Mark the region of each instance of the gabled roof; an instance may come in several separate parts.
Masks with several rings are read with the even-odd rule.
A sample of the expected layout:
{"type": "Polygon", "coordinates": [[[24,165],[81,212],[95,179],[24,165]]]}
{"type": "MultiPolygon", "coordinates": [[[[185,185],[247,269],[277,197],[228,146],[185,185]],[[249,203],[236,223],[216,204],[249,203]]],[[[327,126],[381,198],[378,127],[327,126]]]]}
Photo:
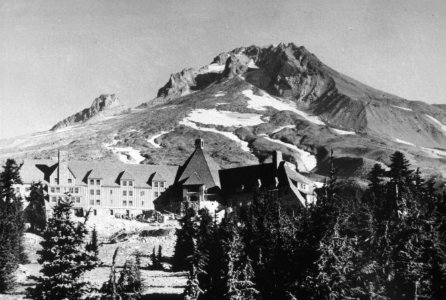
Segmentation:
{"type": "Polygon", "coordinates": [[[120,173],[118,179],[121,180],[134,180],[135,178],[131,173],[127,171],[124,171],[120,173]]]}
{"type": "Polygon", "coordinates": [[[194,172],[191,176],[187,178],[187,180],[182,184],[185,185],[202,185],[203,180],[202,180],[197,172],[194,172]]]}
{"type": "Polygon", "coordinates": [[[154,174],[151,180],[154,181],[165,181],[164,177],[160,174],[162,173],[157,172],[155,173],[154,174]]]}
{"type": "Polygon", "coordinates": [[[219,167],[212,158],[207,155],[199,146],[195,150],[182,167],[179,173],[177,182],[182,183],[195,173],[200,174],[200,179],[195,179],[196,184],[204,184],[207,188],[211,188],[216,186],[220,187],[220,180],[218,172],[219,167]]]}
{"type": "MultiPolygon", "coordinates": [[[[130,164],[102,161],[69,161],[67,164],[69,169],[77,180],[76,184],[81,185],[87,185],[83,180],[93,175],[95,179],[103,179],[102,186],[119,186],[118,176],[122,173],[125,179],[134,179],[134,187],[149,187],[149,179],[151,175],[156,173],[164,179],[169,185],[173,184],[178,170],[178,166],[130,164]]],[[[32,181],[49,180],[49,175],[57,169],[57,161],[51,160],[24,160],[24,164],[20,173],[24,183],[31,183],[32,181]]]]}
{"type": "Polygon", "coordinates": [[[243,190],[247,192],[258,186],[260,181],[261,186],[268,187],[273,187],[276,183],[276,174],[274,165],[271,163],[263,164],[220,170],[219,173],[221,181],[221,186],[223,191],[231,193],[239,189],[243,186],[243,190]]]}

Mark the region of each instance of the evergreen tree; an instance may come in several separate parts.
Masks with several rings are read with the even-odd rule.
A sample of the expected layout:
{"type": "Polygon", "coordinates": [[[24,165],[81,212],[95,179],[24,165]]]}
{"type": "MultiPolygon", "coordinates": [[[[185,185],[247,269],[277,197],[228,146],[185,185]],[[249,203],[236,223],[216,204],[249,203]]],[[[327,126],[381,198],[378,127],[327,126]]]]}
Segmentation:
{"type": "Polygon", "coordinates": [[[140,271],[136,264],[133,260],[127,260],[124,265],[117,283],[117,292],[120,296],[120,299],[127,300],[136,300],[141,298],[142,284],[140,271]]]}
{"type": "Polygon", "coordinates": [[[184,292],[184,300],[197,300],[205,292],[202,288],[199,280],[199,276],[205,273],[204,270],[205,264],[204,266],[202,255],[199,251],[196,238],[193,238],[192,242],[193,244],[193,253],[188,257],[188,261],[190,266],[189,274],[188,275],[188,280],[184,292]]]}
{"type": "Polygon", "coordinates": [[[28,290],[28,297],[32,299],[78,299],[90,292],[88,283],[82,281],[82,275],[87,271],[94,269],[98,263],[95,257],[94,253],[85,250],[84,239],[88,233],[85,223],[87,221],[88,215],[83,222],[76,223],[71,220],[72,207],[73,203],[59,198],[58,204],[54,208],[52,218],[49,219],[47,227],[43,234],[42,249],[37,252],[41,256],[37,261],[42,265],[41,274],[44,275],[36,279],[37,282],[35,287],[28,290]]]}
{"type": "Polygon", "coordinates": [[[197,233],[196,214],[195,210],[192,208],[188,208],[185,213],[184,217],[180,221],[181,228],[176,231],[177,240],[176,241],[173,260],[173,269],[178,271],[183,270],[189,270],[190,266],[188,262],[188,257],[193,254],[193,238],[195,238],[197,233]]]}
{"type": "Polygon", "coordinates": [[[160,244],[158,248],[157,262],[159,265],[159,269],[161,270],[163,269],[162,260],[162,247],[160,244]]]}
{"type": "Polygon", "coordinates": [[[30,194],[26,199],[29,203],[25,210],[25,215],[31,227],[30,228],[32,232],[41,232],[45,229],[47,221],[45,205],[45,200],[46,194],[45,189],[41,182],[36,182],[38,183],[33,182],[30,187],[30,194]]]}
{"type": "Polygon", "coordinates": [[[87,251],[94,253],[95,258],[98,259],[99,250],[97,232],[96,227],[94,227],[92,232],[91,235],[91,239],[89,243],[87,243],[86,248],[87,251]]]}
{"type": "Polygon", "coordinates": [[[23,212],[21,198],[16,193],[13,185],[22,183],[19,172],[21,167],[13,159],[8,159],[3,167],[3,171],[0,175],[0,293],[9,290],[15,285],[14,271],[17,269],[19,263],[26,262],[26,257],[24,253],[23,240],[24,227],[23,216],[23,212]]]}

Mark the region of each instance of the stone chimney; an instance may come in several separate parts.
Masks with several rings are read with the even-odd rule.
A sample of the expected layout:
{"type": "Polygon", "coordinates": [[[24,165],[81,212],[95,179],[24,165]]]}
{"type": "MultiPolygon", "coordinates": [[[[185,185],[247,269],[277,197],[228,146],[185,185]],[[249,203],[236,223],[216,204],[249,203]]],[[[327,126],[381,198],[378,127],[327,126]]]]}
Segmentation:
{"type": "Polygon", "coordinates": [[[199,138],[195,140],[195,148],[198,149],[203,149],[204,147],[204,143],[203,139],[199,138]]]}
{"type": "Polygon", "coordinates": [[[68,152],[59,150],[58,153],[58,167],[57,172],[58,176],[59,184],[67,184],[68,180],[68,152]]]}
{"type": "Polygon", "coordinates": [[[273,154],[273,163],[276,173],[282,160],[282,152],[280,151],[274,151],[273,154]]]}

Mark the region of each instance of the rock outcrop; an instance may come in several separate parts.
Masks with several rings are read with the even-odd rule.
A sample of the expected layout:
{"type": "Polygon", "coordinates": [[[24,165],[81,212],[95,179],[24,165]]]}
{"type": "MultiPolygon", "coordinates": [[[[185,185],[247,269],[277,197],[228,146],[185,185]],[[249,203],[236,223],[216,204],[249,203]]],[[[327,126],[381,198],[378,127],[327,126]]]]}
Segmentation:
{"type": "Polygon", "coordinates": [[[53,131],[66,127],[86,122],[90,120],[102,117],[119,115],[126,111],[128,108],[121,104],[118,98],[115,94],[103,94],[94,100],[91,106],[59,122],[53,126],[50,130],[53,131]]]}

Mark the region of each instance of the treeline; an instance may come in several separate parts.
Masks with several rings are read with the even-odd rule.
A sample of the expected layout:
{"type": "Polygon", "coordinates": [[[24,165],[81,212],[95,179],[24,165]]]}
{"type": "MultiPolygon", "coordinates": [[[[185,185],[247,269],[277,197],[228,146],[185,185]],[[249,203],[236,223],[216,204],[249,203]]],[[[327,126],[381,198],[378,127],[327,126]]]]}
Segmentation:
{"type": "Polygon", "coordinates": [[[288,299],[446,299],[446,195],[443,189],[436,188],[433,179],[425,182],[418,170],[413,170],[402,153],[396,151],[391,157],[390,170],[384,170],[377,163],[369,175],[370,186],[359,200],[352,197],[345,198],[333,168],[324,187],[318,190],[318,201],[293,215],[286,213],[275,191],[258,191],[250,206],[227,214],[219,225],[205,209],[198,213],[189,209],[181,221],[173,263],[175,269],[189,271],[189,279],[184,293],[185,299],[259,299],[263,300],[288,299]]]}

